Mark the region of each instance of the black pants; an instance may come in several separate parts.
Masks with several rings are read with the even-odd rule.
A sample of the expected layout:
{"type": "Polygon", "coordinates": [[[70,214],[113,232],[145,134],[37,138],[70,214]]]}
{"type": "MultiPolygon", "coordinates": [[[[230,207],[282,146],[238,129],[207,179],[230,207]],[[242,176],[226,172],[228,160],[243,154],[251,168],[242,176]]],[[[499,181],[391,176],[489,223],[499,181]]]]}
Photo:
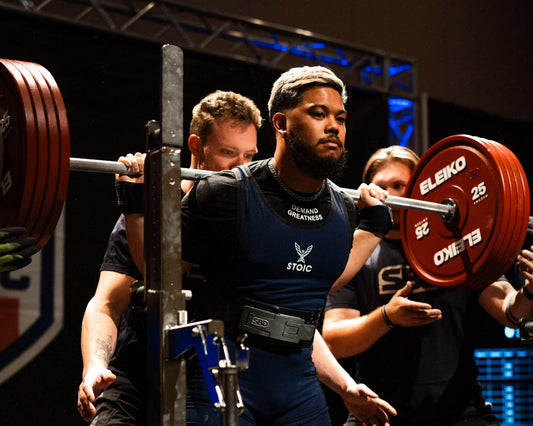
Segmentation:
{"type": "Polygon", "coordinates": [[[134,389],[111,388],[103,391],[96,399],[94,404],[97,411],[95,418],[91,422],[91,426],[117,425],[130,426],[146,426],[146,410],[144,402],[138,395],[134,389]]]}

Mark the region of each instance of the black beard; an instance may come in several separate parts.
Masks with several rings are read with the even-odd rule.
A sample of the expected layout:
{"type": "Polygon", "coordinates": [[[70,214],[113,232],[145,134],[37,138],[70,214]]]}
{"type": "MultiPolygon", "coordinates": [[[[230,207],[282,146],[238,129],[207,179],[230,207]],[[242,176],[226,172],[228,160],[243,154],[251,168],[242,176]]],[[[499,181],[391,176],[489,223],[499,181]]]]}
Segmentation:
{"type": "Polygon", "coordinates": [[[298,135],[293,132],[288,132],[285,137],[285,141],[288,151],[290,157],[297,166],[304,172],[316,179],[322,179],[327,178],[334,181],[341,177],[347,162],[348,151],[344,150],[339,158],[324,157],[320,157],[316,155],[312,147],[302,142],[298,135]]]}

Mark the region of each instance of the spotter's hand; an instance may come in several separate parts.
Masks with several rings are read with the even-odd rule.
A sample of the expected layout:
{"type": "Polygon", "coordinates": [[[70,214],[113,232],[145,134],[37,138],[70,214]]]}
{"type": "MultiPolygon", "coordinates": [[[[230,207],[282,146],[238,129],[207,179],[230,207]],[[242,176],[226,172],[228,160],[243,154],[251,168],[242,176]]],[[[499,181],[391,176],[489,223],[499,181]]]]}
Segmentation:
{"type": "Polygon", "coordinates": [[[9,228],[0,228],[0,272],[7,272],[19,269],[31,263],[31,257],[38,252],[38,248],[35,245],[35,239],[31,237],[23,237],[27,230],[22,227],[11,227],[9,228]]]}

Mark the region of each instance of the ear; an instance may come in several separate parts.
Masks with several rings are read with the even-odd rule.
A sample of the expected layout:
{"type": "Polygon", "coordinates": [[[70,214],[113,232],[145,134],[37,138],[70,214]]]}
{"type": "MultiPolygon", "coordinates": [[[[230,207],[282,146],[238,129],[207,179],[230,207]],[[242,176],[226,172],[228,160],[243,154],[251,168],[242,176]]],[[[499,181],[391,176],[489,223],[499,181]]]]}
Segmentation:
{"type": "Polygon", "coordinates": [[[188,139],[188,146],[191,153],[191,154],[196,156],[197,157],[199,156],[201,149],[201,139],[198,135],[194,134],[191,134],[188,139]]]}
{"type": "Polygon", "coordinates": [[[274,126],[275,130],[283,135],[286,131],[286,116],[284,113],[278,112],[272,117],[273,128],[274,126]]]}

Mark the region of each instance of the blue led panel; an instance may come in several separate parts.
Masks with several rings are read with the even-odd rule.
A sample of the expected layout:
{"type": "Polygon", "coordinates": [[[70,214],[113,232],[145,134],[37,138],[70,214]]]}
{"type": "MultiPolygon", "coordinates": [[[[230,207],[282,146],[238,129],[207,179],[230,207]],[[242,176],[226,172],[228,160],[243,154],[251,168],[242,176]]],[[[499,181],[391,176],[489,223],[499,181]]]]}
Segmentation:
{"type": "Polygon", "coordinates": [[[494,413],[504,426],[533,426],[533,352],[531,348],[520,348],[501,348],[479,349],[475,350],[475,357],[479,370],[479,379],[483,387],[483,392],[486,400],[492,404],[494,413]]]}

